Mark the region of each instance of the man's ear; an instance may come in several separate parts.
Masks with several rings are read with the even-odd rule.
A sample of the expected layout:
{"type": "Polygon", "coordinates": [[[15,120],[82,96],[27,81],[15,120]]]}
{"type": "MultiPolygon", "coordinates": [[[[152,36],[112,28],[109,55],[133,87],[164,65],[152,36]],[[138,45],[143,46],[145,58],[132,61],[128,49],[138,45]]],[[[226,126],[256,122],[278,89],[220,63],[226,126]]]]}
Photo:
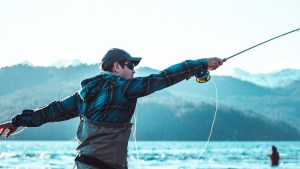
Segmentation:
{"type": "Polygon", "coordinates": [[[119,73],[120,71],[120,66],[118,62],[115,62],[113,65],[112,71],[115,73],[119,73]]]}

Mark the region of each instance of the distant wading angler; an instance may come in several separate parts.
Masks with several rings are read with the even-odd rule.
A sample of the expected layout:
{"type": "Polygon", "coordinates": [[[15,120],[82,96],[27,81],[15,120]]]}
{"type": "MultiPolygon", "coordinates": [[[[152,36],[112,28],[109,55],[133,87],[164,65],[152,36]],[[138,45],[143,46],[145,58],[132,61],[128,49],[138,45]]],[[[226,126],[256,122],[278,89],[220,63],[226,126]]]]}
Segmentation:
{"type": "Polygon", "coordinates": [[[47,105],[38,108],[34,110],[24,110],[19,114],[13,117],[11,121],[6,123],[0,124],[0,136],[7,130],[6,138],[16,131],[18,127],[37,127],[49,122],[55,122],[62,121],[77,117],[81,119],[78,127],[77,136],[79,143],[77,150],[78,153],[75,159],[75,165],[77,168],[92,169],[96,168],[107,169],[127,169],[127,147],[132,125],[130,122],[134,112],[138,98],[149,95],[154,92],[171,86],[185,79],[188,79],[200,71],[214,70],[223,64],[223,59],[217,58],[211,58],[195,60],[187,60],[181,63],[176,64],[164,70],[157,74],[152,74],[148,76],[134,78],[134,67],[138,65],[142,58],[133,57],[123,49],[112,48],[104,56],[100,65],[102,71],[95,76],[82,81],[80,90],[72,95],[62,100],[52,102],[47,105]]]}
{"type": "Polygon", "coordinates": [[[271,147],[272,153],[268,155],[270,159],[271,165],[272,166],[278,166],[279,165],[279,161],[280,157],[276,147],[274,146],[271,147]]]}

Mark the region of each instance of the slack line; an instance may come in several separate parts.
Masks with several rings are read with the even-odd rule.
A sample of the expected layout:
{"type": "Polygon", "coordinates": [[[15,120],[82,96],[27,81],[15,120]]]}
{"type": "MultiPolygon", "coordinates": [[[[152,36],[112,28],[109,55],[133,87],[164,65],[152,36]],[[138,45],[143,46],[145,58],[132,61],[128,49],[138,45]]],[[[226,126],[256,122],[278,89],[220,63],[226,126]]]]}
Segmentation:
{"type": "MultiPolygon", "coordinates": [[[[218,109],[218,98],[217,87],[214,81],[212,80],[213,83],[215,88],[216,94],[216,107],[213,120],[212,123],[209,135],[204,147],[201,151],[193,167],[193,169],[195,169],[196,168],[201,157],[205,150],[206,149],[211,137],[214,126],[215,121],[218,109]]],[[[280,35],[265,41],[251,47],[246,49],[231,56],[223,59],[223,62],[226,62],[227,60],[236,56],[247,51],[263,44],[271,41],[278,38],[286,35],[300,30],[300,28],[296,29],[286,33],[280,35]]],[[[208,70],[202,70],[195,74],[196,80],[199,83],[204,83],[210,80],[211,78],[211,77],[208,70]]]]}

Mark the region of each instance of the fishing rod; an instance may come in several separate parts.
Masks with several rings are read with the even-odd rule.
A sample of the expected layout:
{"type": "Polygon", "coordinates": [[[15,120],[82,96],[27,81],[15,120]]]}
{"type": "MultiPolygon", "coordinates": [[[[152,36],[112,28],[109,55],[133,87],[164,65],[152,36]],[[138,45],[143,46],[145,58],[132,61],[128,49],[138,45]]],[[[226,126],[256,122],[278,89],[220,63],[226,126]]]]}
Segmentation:
{"type": "MultiPolygon", "coordinates": [[[[199,160],[206,148],[210,140],[214,125],[218,109],[218,99],[217,88],[215,83],[212,79],[212,81],[215,87],[216,91],[216,109],[215,111],[213,120],[208,138],[204,147],[200,153],[197,159],[195,165],[194,163],[193,169],[195,169],[197,166],[199,160]]],[[[300,29],[299,27],[298,29],[296,29],[278,36],[275,37],[263,42],[246,49],[231,56],[223,59],[223,62],[225,62],[229,59],[247,51],[263,44],[278,38],[284,36],[293,32],[299,31],[300,29]]],[[[203,69],[196,73],[195,78],[196,76],[196,81],[199,83],[204,83],[210,80],[211,78],[210,74],[209,76],[209,71],[203,69]]]]}
{"type": "MultiPolygon", "coordinates": [[[[287,35],[291,33],[296,32],[300,30],[300,28],[298,28],[294,30],[288,32],[275,37],[260,43],[244,50],[233,55],[229,57],[223,59],[223,62],[226,62],[227,60],[232,58],[238,55],[247,51],[263,44],[271,41],[280,37],[287,35]]],[[[202,70],[200,71],[195,75],[196,79],[197,82],[200,83],[204,83],[210,80],[211,78],[210,74],[209,76],[209,71],[205,70],[202,70]]]]}

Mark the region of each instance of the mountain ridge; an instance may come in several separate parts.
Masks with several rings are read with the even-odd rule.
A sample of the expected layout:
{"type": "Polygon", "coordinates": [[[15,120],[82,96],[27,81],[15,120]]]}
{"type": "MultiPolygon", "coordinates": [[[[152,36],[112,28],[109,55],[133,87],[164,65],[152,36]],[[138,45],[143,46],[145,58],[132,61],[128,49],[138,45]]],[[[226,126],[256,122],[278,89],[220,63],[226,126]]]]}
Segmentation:
{"type": "Polygon", "coordinates": [[[261,73],[255,74],[249,73],[241,69],[237,68],[235,68],[233,73],[230,75],[233,77],[253,83],[261,86],[273,88],[277,88],[284,87],[290,84],[299,79],[300,79],[300,69],[284,69],[276,71],[269,73],[261,73]]]}
{"type": "MultiPolygon", "coordinates": [[[[296,83],[284,88],[280,88],[276,89],[264,87],[232,77],[224,76],[212,76],[217,86],[219,97],[219,109],[216,124],[212,140],[299,140],[300,136],[297,122],[300,116],[298,112],[300,100],[295,97],[294,93],[300,93],[296,83]],[[289,117],[283,117],[282,109],[286,111],[289,117]],[[286,104],[291,108],[286,110],[286,104]],[[292,100],[287,102],[288,98],[292,100]]],[[[171,87],[140,99],[138,103],[139,116],[138,133],[139,131],[138,139],[145,140],[203,140],[207,139],[207,135],[212,121],[212,116],[215,109],[215,90],[212,82],[201,84],[196,83],[194,77],[189,80],[181,82],[171,87]],[[195,131],[193,131],[199,127],[203,129],[195,131]]],[[[36,108],[46,104],[53,100],[62,99],[79,90],[81,80],[95,75],[99,72],[98,65],[85,65],[71,66],[64,68],[50,68],[23,66],[19,65],[14,67],[9,67],[4,70],[0,68],[0,108],[6,114],[0,113],[2,122],[9,120],[15,114],[26,108],[36,108]]],[[[31,128],[11,139],[61,139],[65,140],[74,138],[79,119],[74,119],[60,123],[46,124],[40,128],[31,128]],[[69,132],[63,132],[58,135],[53,133],[59,132],[62,128],[66,128],[69,132]]],[[[160,71],[153,69],[144,67],[136,70],[136,76],[144,76],[160,71]]]]}

